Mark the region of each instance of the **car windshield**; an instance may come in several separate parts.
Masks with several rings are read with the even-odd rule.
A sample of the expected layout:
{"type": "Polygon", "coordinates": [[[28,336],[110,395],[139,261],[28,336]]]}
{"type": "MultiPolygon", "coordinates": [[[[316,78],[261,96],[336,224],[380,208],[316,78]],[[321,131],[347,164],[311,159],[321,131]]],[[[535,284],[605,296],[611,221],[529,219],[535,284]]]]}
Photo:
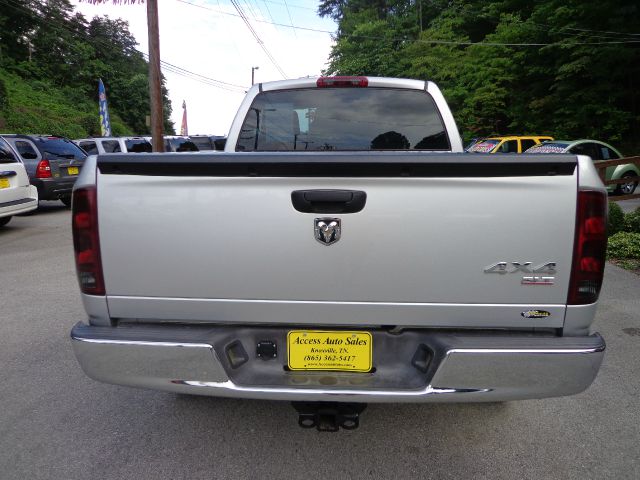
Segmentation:
{"type": "Polygon", "coordinates": [[[79,147],[69,140],[61,138],[49,137],[44,137],[40,138],[36,138],[36,143],[44,155],[61,157],[62,158],[82,160],[87,156],[79,147]]]}
{"type": "Polygon", "coordinates": [[[255,98],[244,121],[235,151],[284,151],[305,150],[309,151],[328,150],[342,151],[349,150],[450,150],[450,145],[442,120],[431,96],[426,91],[367,87],[369,88],[314,88],[263,92],[255,98]]]}
{"type": "Polygon", "coordinates": [[[525,151],[524,153],[564,153],[569,144],[557,142],[544,142],[546,143],[539,144],[532,147],[525,151]]]}
{"type": "Polygon", "coordinates": [[[500,142],[500,140],[490,139],[479,141],[471,146],[468,150],[469,152],[478,153],[490,153],[500,142]]]}

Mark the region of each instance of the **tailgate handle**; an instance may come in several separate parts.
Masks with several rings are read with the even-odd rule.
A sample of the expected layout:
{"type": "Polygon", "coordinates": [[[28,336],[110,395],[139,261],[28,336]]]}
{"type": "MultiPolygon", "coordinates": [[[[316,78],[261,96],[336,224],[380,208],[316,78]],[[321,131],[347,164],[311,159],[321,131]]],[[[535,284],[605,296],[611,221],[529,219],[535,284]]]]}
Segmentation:
{"type": "Polygon", "coordinates": [[[291,193],[292,204],[297,211],[307,213],[355,213],[360,211],[364,208],[366,201],[366,192],[353,190],[339,190],[319,189],[317,190],[296,190],[291,193]]]}
{"type": "Polygon", "coordinates": [[[18,174],[14,171],[0,171],[0,177],[11,177],[16,175],[18,174]]]}

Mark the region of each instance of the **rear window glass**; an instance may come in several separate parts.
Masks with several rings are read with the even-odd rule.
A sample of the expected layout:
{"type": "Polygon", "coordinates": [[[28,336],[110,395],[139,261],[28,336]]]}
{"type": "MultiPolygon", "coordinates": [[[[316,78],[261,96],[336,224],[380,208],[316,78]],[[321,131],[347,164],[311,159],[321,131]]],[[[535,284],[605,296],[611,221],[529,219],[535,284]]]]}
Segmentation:
{"type": "Polygon", "coordinates": [[[128,139],[130,140],[125,140],[125,144],[128,152],[135,153],[148,153],[152,152],[152,145],[147,141],[143,139],[128,139]]]}
{"type": "Polygon", "coordinates": [[[563,143],[546,142],[542,144],[537,145],[527,150],[526,153],[564,153],[564,151],[568,145],[563,143]]]}
{"type": "Polygon", "coordinates": [[[107,153],[116,153],[121,152],[119,141],[115,140],[104,140],[101,142],[106,154],[107,153]]]}
{"type": "Polygon", "coordinates": [[[92,141],[87,141],[83,142],[80,142],[79,146],[89,154],[89,155],[98,153],[96,142],[92,141]]]}
{"type": "Polygon", "coordinates": [[[328,150],[449,150],[450,146],[442,120],[431,96],[426,91],[380,88],[310,88],[261,93],[255,98],[242,127],[236,147],[236,151],[290,151],[305,150],[309,151],[328,150]]]}
{"type": "Polygon", "coordinates": [[[483,140],[478,142],[471,146],[468,150],[469,152],[478,153],[490,153],[500,142],[500,140],[483,140]]]}
{"type": "Polygon", "coordinates": [[[10,147],[4,140],[0,139],[0,163],[14,163],[18,162],[10,147]]]}
{"type": "Polygon", "coordinates": [[[172,139],[167,139],[167,143],[169,147],[167,150],[170,151],[178,152],[199,151],[198,147],[188,138],[170,138],[172,139]]]}
{"type": "Polygon", "coordinates": [[[14,145],[19,154],[25,159],[30,160],[37,159],[38,155],[30,143],[25,141],[15,141],[14,145]]]}
{"type": "Polygon", "coordinates": [[[36,144],[45,156],[50,156],[52,155],[58,157],[71,159],[72,158],[80,160],[84,159],[86,155],[79,147],[69,140],[61,138],[36,138],[36,144]]]}
{"type": "Polygon", "coordinates": [[[533,140],[529,139],[522,139],[521,142],[521,149],[523,152],[528,149],[535,145],[537,143],[533,140]]]}
{"type": "Polygon", "coordinates": [[[190,137],[190,140],[197,146],[199,150],[211,150],[215,149],[211,140],[209,137],[190,137]]]}

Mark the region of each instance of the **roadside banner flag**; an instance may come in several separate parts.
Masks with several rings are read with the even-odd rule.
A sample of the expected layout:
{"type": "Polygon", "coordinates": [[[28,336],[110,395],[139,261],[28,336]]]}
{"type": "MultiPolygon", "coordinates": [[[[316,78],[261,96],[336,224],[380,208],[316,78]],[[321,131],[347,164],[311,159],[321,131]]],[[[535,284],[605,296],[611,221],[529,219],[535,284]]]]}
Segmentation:
{"type": "Polygon", "coordinates": [[[184,136],[188,136],[187,112],[186,101],[183,100],[182,109],[183,107],[183,114],[181,126],[180,135],[184,136]]]}
{"type": "Polygon", "coordinates": [[[99,107],[101,130],[101,136],[111,136],[111,129],[107,103],[106,93],[104,85],[102,79],[99,79],[99,107]]]}

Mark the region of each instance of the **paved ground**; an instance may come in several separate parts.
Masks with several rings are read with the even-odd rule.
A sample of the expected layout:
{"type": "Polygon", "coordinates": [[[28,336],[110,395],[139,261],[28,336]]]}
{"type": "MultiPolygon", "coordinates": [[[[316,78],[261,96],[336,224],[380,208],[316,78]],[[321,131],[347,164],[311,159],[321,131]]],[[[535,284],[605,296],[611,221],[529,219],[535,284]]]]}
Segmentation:
{"type": "Polygon", "coordinates": [[[640,468],[640,278],[609,264],[596,327],[606,337],[608,348],[603,367],[593,386],[583,394],[567,398],[485,405],[371,406],[364,413],[360,430],[330,434],[298,429],[292,407],[284,402],[241,401],[183,396],[100,384],[85,377],[76,363],[67,334],[73,324],[84,316],[73,271],[68,210],[52,202],[36,215],[14,218],[0,235],[0,478],[4,480],[62,479],[335,479],[359,478],[624,479],[638,479],[640,468]]]}
{"type": "MultiPolygon", "coordinates": [[[[632,199],[619,202],[618,203],[621,207],[624,212],[629,212],[634,210],[639,207],[640,207],[640,198],[635,198],[637,199],[632,199]]],[[[636,193],[640,193],[640,185],[637,190],[636,193]]],[[[616,198],[614,197],[610,197],[614,199],[616,198]]]]}

